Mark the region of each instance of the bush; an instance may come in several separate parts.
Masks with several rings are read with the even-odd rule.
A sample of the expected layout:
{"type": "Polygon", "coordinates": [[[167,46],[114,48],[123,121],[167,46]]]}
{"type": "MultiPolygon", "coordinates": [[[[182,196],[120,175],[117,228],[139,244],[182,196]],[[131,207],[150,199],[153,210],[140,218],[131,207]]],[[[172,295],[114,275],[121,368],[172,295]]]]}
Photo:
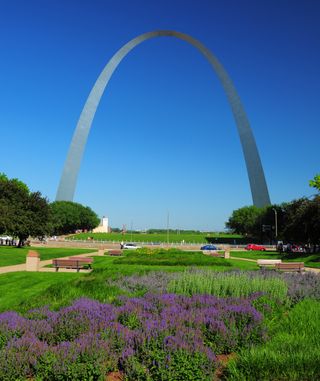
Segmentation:
{"type": "Polygon", "coordinates": [[[274,277],[272,278],[264,278],[257,276],[251,277],[241,272],[234,272],[214,273],[207,271],[186,271],[179,277],[171,281],[168,286],[168,291],[186,295],[203,294],[207,294],[214,295],[218,297],[247,297],[256,292],[263,292],[278,300],[282,303],[286,301],[287,295],[287,285],[282,279],[274,277]]]}
{"type": "Polygon", "coordinates": [[[167,294],[159,295],[147,294],[141,298],[120,297],[115,305],[105,304],[86,299],[80,299],[71,306],[55,312],[45,307],[30,311],[25,317],[12,313],[0,314],[0,329],[2,340],[2,348],[0,352],[0,380],[24,380],[29,377],[38,380],[104,380],[107,372],[121,368],[129,380],[211,380],[216,364],[214,353],[227,353],[265,340],[265,331],[262,320],[262,316],[252,305],[252,300],[243,298],[221,299],[208,295],[197,295],[190,297],[181,295],[167,294]]]}
{"type": "Polygon", "coordinates": [[[116,259],[113,263],[116,264],[142,265],[157,266],[161,265],[164,266],[216,266],[231,267],[231,263],[224,259],[206,256],[201,252],[188,252],[180,251],[173,249],[175,250],[161,250],[153,255],[147,254],[139,253],[129,253],[124,257],[116,259]]]}
{"type": "Polygon", "coordinates": [[[313,300],[306,300],[296,305],[288,314],[281,319],[273,338],[263,346],[252,348],[248,350],[241,350],[237,358],[229,362],[226,373],[227,380],[285,380],[291,381],[310,380],[316,380],[320,379],[320,365],[319,361],[320,347],[320,332],[319,328],[320,314],[320,303],[313,300]]]}

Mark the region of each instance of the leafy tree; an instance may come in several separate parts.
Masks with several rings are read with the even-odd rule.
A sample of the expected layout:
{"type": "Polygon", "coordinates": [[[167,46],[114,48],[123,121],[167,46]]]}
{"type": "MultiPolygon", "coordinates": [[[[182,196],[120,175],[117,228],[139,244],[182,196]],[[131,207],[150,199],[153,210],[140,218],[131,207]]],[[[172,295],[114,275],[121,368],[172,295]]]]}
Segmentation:
{"type": "Polygon", "coordinates": [[[261,229],[261,223],[263,214],[265,210],[264,208],[259,208],[255,206],[245,206],[234,211],[229,219],[226,224],[226,227],[236,233],[253,237],[259,236],[261,229]]]}
{"type": "Polygon", "coordinates": [[[319,192],[320,190],[320,174],[316,174],[313,179],[309,181],[310,188],[311,187],[312,187],[318,190],[319,192]]]}
{"type": "Polygon", "coordinates": [[[50,232],[50,209],[47,199],[42,197],[40,192],[30,192],[30,191],[26,184],[17,179],[9,179],[5,174],[0,174],[0,232],[6,232],[6,233],[19,238],[19,245],[20,247],[29,236],[38,237],[42,237],[50,232]]]}
{"type": "Polygon", "coordinates": [[[283,233],[284,238],[288,241],[299,243],[311,243],[315,244],[319,243],[320,237],[320,196],[317,196],[310,200],[306,198],[302,198],[295,200],[290,203],[286,204],[285,211],[285,221],[283,233]]]}
{"type": "Polygon", "coordinates": [[[91,230],[97,226],[98,226],[100,220],[94,211],[88,207],[86,207],[78,203],[73,202],[69,201],[56,201],[51,204],[53,233],[57,235],[67,234],[74,233],[77,229],[86,230],[91,230]]]}

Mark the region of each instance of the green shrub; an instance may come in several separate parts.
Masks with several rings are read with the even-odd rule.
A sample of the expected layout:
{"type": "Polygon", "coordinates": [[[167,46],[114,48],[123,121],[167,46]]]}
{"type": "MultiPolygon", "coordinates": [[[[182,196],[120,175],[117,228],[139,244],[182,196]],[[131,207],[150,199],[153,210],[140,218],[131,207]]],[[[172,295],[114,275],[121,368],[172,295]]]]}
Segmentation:
{"type": "Polygon", "coordinates": [[[180,277],[171,281],[168,286],[168,291],[176,293],[189,295],[200,294],[210,294],[219,297],[245,297],[257,292],[263,292],[282,302],[285,302],[287,297],[287,285],[283,280],[276,278],[265,279],[257,277],[252,278],[244,274],[230,273],[194,272],[185,271],[180,277]]]}
{"type": "Polygon", "coordinates": [[[186,252],[173,249],[174,250],[168,250],[160,251],[152,255],[148,254],[139,253],[129,253],[124,257],[114,260],[114,264],[142,265],[157,266],[161,265],[162,266],[221,266],[230,267],[232,266],[230,262],[224,259],[220,258],[216,258],[204,255],[202,252],[186,252]]]}
{"type": "Polygon", "coordinates": [[[163,347],[161,342],[155,342],[143,350],[136,356],[130,356],[126,358],[123,364],[125,371],[126,380],[135,381],[150,381],[154,380],[169,381],[211,381],[213,375],[214,363],[208,359],[205,355],[199,352],[190,353],[188,350],[180,349],[173,350],[169,354],[163,347]]]}
{"type": "Polygon", "coordinates": [[[314,380],[320,380],[320,331],[319,327],[320,315],[320,303],[313,300],[305,300],[296,305],[288,314],[281,319],[277,327],[277,331],[271,340],[263,346],[254,347],[248,350],[242,350],[236,358],[228,363],[226,374],[227,380],[285,380],[289,381],[314,380]]]}

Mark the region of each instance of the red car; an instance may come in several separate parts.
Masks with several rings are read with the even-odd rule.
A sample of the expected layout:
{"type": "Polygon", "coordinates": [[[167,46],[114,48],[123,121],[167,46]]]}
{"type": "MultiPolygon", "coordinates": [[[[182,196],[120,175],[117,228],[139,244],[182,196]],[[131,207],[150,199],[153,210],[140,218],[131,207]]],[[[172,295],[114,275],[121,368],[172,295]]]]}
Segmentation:
{"type": "Polygon", "coordinates": [[[253,244],[248,244],[245,248],[246,250],[253,251],[253,250],[256,251],[265,251],[266,249],[263,245],[253,244]]]}

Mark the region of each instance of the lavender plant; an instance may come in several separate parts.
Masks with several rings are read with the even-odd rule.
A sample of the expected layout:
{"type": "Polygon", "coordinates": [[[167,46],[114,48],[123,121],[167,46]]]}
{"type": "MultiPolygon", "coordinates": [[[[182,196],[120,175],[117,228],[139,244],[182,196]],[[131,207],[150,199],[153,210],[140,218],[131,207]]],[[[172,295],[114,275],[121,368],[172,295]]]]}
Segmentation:
{"type": "Polygon", "coordinates": [[[128,293],[141,293],[143,294],[147,292],[154,293],[163,293],[167,292],[167,286],[170,281],[179,278],[180,274],[175,272],[153,271],[143,275],[133,275],[124,277],[114,280],[107,280],[108,284],[114,286],[118,287],[124,291],[128,293]]]}
{"type": "Polygon", "coordinates": [[[86,299],[80,299],[70,306],[54,312],[45,307],[37,310],[32,310],[24,317],[14,313],[5,313],[0,315],[0,329],[2,340],[2,347],[0,351],[0,380],[15,380],[33,378],[40,380],[104,380],[107,373],[112,370],[122,369],[128,380],[211,380],[216,364],[216,354],[227,353],[265,340],[265,331],[261,315],[252,305],[252,299],[238,298],[221,299],[210,295],[195,295],[191,297],[172,294],[148,294],[139,298],[120,297],[116,305],[106,304],[86,299]]]}
{"type": "Polygon", "coordinates": [[[253,293],[260,292],[264,292],[277,299],[283,303],[287,297],[287,286],[285,281],[276,277],[265,278],[257,276],[251,277],[242,272],[214,273],[211,271],[205,271],[187,271],[182,273],[180,277],[170,282],[168,286],[168,291],[178,293],[189,295],[200,294],[208,294],[215,295],[219,297],[232,297],[249,296],[253,293]]]}

